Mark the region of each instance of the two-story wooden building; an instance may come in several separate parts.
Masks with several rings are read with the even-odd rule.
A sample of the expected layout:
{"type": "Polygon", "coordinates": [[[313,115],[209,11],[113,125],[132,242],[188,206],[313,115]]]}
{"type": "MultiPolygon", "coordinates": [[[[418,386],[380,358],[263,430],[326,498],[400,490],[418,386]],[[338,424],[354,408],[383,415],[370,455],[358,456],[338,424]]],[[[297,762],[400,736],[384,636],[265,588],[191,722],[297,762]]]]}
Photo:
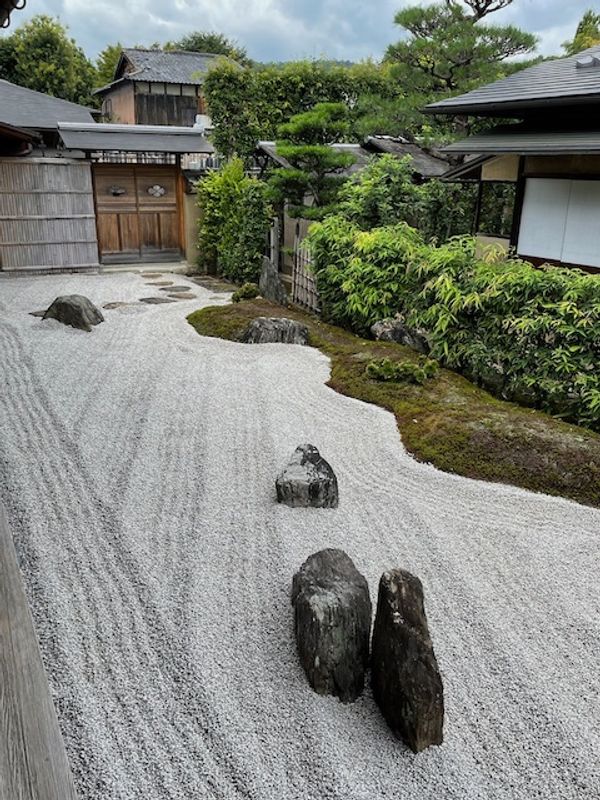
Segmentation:
{"type": "Polygon", "coordinates": [[[206,105],[203,92],[203,86],[207,73],[216,60],[225,56],[185,51],[169,51],[133,48],[123,50],[116,68],[113,82],[95,91],[102,99],[102,114],[108,121],[123,124],[193,126],[197,116],[206,114],[206,105]]]}
{"type": "Polygon", "coordinates": [[[448,180],[479,180],[481,197],[487,183],[511,183],[516,189],[511,236],[506,242],[520,256],[535,263],[548,262],[600,271],[600,45],[573,56],[543,62],[466,94],[431,104],[426,109],[427,113],[482,118],[505,118],[507,123],[444,148],[445,153],[465,156],[465,163],[444,176],[448,180]]]}

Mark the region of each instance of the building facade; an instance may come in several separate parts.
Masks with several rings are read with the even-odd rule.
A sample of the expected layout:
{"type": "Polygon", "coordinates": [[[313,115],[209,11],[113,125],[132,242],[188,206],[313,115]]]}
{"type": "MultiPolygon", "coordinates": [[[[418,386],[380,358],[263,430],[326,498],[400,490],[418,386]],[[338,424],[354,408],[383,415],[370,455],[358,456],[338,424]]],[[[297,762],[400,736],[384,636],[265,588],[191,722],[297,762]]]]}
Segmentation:
{"type": "Polygon", "coordinates": [[[597,116],[600,105],[600,45],[576,55],[541,63],[469,93],[432,104],[426,108],[428,113],[481,118],[503,118],[511,121],[448,146],[445,153],[466,157],[464,163],[447,174],[445,180],[475,180],[479,182],[480,200],[484,198],[486,185],[502,183],[514,187],[514,203],[510,233],[504,244],[519,256],[536,264],[545,262],[578,267],[600,273],[600,121],[597,116]]]}
{"type": "MultiPolygon", "coordinates": [[[[113,82],[95,91],[102,100],[102,114],[105,119],[120,124],[193,126],[198,116],[206,118],[206,105],[203,90],[204,81],[210,68],[220,56],[193,52],[134,49],[125,49],[122,53],[116,68],[113,82]]],[[[204,118],[204,127],[208,127],[208,120],[204,118]]]]}

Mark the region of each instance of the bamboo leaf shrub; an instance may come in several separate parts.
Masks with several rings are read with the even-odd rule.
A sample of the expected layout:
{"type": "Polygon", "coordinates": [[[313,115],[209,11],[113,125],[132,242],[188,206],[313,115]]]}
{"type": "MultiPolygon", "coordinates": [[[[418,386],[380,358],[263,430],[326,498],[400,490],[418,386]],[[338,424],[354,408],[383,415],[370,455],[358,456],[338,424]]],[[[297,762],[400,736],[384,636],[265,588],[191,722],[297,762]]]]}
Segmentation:
{"type": "Polygon", "coordinates": [[[272,210],[267,198],[267,189],[264,183],[245,174],[243,161],[237,157],[227,162],[221,170],[208,173],[197,185],[197,199],[200,210],[198,241],[200,253],[200,266],[211,272],[215,272],[237,283],[257,282],[261,269],[266,237],[272,216],[272,210]]]}
{"type": "Polygon", "coordinates": [[[478,259],[473,237],[457,237],[438,247],[426,242],[422,234],[405,223],[365,230],[340,215],[311,225],[309,239],[323,311],[328,320],[364,334],[377,321],[400,313],[409,327],[425,331],[431,347],[431,356],[446,366],[458,370],[496,395],[539,408],[600,431],[600,277],[577,270],[548,266],[537,269],[519,259],[478,259]]]}

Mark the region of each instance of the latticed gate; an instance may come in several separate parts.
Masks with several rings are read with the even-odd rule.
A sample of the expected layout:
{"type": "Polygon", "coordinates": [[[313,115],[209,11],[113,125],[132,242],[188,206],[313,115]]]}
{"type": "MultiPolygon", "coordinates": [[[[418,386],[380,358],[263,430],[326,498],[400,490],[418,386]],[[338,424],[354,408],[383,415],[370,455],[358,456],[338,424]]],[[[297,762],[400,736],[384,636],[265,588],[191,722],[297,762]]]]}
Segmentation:
{"type": "Polygon", "coordinates": [[[305,224],[301,228],[300,221],[296,226],[294,244],[293,273],[292,280],[292,299],[294,303],[315,313],[320,313],[320,304],[315,277],[312,271],[312,262],[309,248],[304,239],[308,226],[308,221],[302,220],[305,224]]]}

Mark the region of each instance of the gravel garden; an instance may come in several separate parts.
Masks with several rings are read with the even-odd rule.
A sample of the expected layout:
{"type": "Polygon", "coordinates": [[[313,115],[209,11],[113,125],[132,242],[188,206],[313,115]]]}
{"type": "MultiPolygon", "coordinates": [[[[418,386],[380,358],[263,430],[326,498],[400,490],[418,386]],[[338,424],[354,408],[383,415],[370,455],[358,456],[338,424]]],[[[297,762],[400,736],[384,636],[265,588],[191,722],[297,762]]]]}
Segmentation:
{"type": "Polygon", "coordinates": [[[578,441],[595,452],[597,434],[494,399],[456,374],[444,371],[392,398],[389,383],[364,378],[366,360],[415,360],[397,345],[368,342],[316,321],[309,328],[309,347],[285,344],[245,345],[236,340],[242,325],[269,310],[263,300],[228,306],[229,296],[177,276],[177,287],[149,287],[147,275],[102,275],[3,279],[0,306],[0,364],[5,380],[0,399],[0,488],[12,529],[67,750],[82,800],[172,800],[218,798],[370,800],[374,798],[597,798],[600,785],[598,715],[600,703],[597,565],[600,516],[584,463],[571,464],[580,479],[559,483],[578,441]],[[312,693],[297,658],[290,598],[292,576],[311,553],[331,546],[347,552],[373,589],[384,571],[400,566],[420,577],[445,695],[444,743],[415,755],[391,734],[367,687],[358,701],[348,704],[312,693]],[[313,442],[335,471],[340,492],[338,508],[294,508],[276,503],[275,478],[300,442],[313,442]],[[104,321],[87,333],[30,315],[63,294],[82,294],[103,310],[104,321]],[[461,438],[472,418],[465,397],[486,417],[480,434],[461,438]],[[518,458],[528,430],[533,440],[533,462],[518,458]],[[502,480],[498,454],[514,470],[502,480]],[[551,478],[543,479],[543,441],[551,478]],[[173,302],[141,303],[171,293],[173,302]]]}

